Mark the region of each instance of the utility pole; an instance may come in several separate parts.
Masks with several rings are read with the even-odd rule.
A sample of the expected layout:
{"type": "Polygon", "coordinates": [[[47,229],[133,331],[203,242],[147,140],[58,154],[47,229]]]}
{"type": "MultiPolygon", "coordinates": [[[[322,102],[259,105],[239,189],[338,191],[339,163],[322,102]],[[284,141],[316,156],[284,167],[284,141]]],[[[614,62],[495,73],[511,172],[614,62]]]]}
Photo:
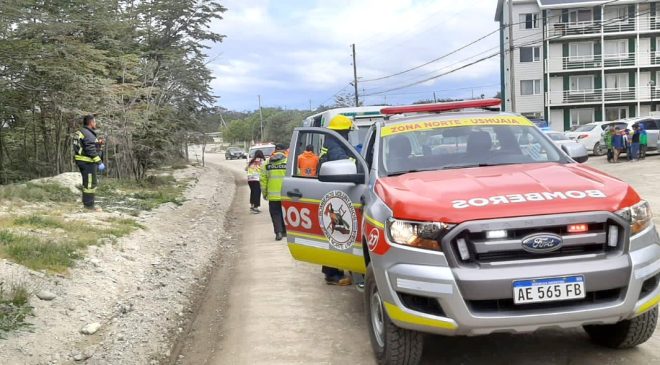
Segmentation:
{"type": "Polygon", "coordinates": [[[436,104],[437,102],[437,100],[436,93],[434,90],[433,95],[433,99],[436,104]]]}
{"type": "Polygon", "coordinates": [[[356,60],[355,44],[352,44],[352,53],[353,63],[354,79],[353,86],[354,84],[355,100],[355,106],[357,107],[359,106],[358,87],[357,71],[356,60]]]}
{"type": "Polygon", "coordinates": [[[515,101],[516,97],[515,90],[516,90],[515,83],[515,78],[514,65],[515,61],[514,56],[513,28],[513,0],[508,0],[508,20],[509,48],[509,62],[510,66],[509,70],[510,74],[510,88],[511,108],[510,112],[515,112],[516,110],[515,101]]]}
{"type": "Polygon", "coordinates": [[[310,98],[309,103],[309,107],[311,113],[313,111],[312,106],[312,101],[310,98]]]}
{"type": "Polygon", "coordinates": [[[263,117],[261,103],[261,98],[259,94],[258,97],[259,110],[260,122],[260,139],[262,142],[264,138],[263,133],[263,117]]]}

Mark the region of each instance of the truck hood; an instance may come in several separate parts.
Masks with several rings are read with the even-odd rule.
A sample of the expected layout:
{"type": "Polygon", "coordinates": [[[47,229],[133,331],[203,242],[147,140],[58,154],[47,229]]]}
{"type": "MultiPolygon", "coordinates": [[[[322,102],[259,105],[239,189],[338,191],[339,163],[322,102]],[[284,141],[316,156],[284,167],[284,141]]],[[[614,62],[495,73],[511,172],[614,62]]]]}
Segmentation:
{"type": "Polygon", "coordinates": [[[376,193],[393,212],[394,218],[418,221],[430,221],[456,223],[472,220],[593,211],[615,211],[632,205],[640,201],[640,197],[628,184],[585,165],[576,164],[540,163],[482,167],[412,173],[379,179],[375,187],[376,193]]]}

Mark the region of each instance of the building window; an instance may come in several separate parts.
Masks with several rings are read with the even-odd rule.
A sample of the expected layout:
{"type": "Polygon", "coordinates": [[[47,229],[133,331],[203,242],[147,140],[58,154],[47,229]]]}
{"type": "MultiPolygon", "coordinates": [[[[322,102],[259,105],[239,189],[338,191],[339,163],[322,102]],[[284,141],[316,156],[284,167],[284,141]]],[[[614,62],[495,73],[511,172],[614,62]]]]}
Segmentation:
{"type": "Polygon", "coordinates": [[[628,107],[606,107],[605,110],[606,121],[613,121],[627,118],[628,111],[628,107]]]}
{"type": "Polygon", "coordinates": [[[629,75],[626,73],[622,73],[618,74],[607,74],[605,77],[605,89],[611,91],[623,91],[628,89],[629,83],[629,75]]]}
{"type": "Polygon", "coordinates": [[[521,95],[525,96],[534,95],[540,95],[541,93],[541,80],[521,80],[521,95]]]}
{"type": "Polygon", "coordinates": [[[606,40],[604,43],[604,47],[605,51],[604,58],[607,59],[624,59],[628,58],[628,39],[620,39],[618,40],[606,40]]]}
{"type": "Polygon", "coordinates": [[[570,77],[570,94],[575,94],[594,93],[594,75],[583,75],[581,76],[574,76],[570,77]]]}
{"type": "Polygon", "coordinates": [[[569,61],[574,62],[586,61],[590,61],[594,60],[594,42],[578,42],[574,43],[569,43],[569,61]]]}
{"type": "Polygon", "coordinates": [[[594,116],[594,108],[582,108],[580,109],[571,109],[570,114],[571,121],[570,119],[571,126],[586,124],[594,122],[595,117],[594,116]]]}
{"type": "Polygon", "coordinates": [[[539,62],[540,60],[540,47],[521,47],[520,50],[520,61],[521,63],[532,62],[539,62]]]}
{"type": "Polygon", "coordinates": [[[520,14],[519,17],[519,21],[520,29],[538,29],[539,27],[539,18],[538,20],[539,14],[537,13],[528,13],[526,14],[520,14]]]}
{"type": "Polygon", "coordinates": [[[610,24],[614,25],[621,24],[627,22],[628,16],[629,18],[628,10],[626,6],[620,6],[618,7],[607,7],[605,11],[605,20],[606,24],[610,24]]]}
{"type": "Polygon", "coordinates": [[[587,25],[593,23],[593,11],[590,9],[578,9],[574,10],[569,10],[569,24],[574,26],[587,25]]]}

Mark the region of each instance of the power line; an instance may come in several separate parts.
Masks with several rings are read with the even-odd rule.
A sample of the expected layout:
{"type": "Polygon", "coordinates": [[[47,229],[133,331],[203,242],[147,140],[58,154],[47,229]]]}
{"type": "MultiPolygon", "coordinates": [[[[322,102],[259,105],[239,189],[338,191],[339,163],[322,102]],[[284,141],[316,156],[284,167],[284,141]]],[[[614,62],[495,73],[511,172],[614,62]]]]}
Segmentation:
{"type": "MultiPolygon", "coordinates": [[[[378,81],[398,76],[423,67],[443,59],[469,47],[498,32],[513,26],[527,23],[527,21],[511,22],[512,18],[509,23],[494,30],[463,46],[453,51],[421,64],[399,72],[388,75],[370,79],[362,80],[360,82],[371,82],[378,81]]],[[[557,15],[545,15],[547,16],[537,17],[536,21],[544,21],[550,17],[554,17],[557,15]]],[[[628,16],[610,19],[607,21],[618,20],[627,18],[628,16]]],[[[616,2],[621,0],[613,0],[608,3],[603,4],[603,5],[616,2]]]]}
{"type": "Polygon", "coordinates": [[[352,86],[353,85],[349,82],[342,88],[333,94],[322,102],[319,104],[321,105],[325,104],[328,101],[334,98],[349,87],[350,86],[352,86]]]}
{"type": "MultiPolygon", "coordinates": [[[[502,52],[498,51],[490,55],[481,58],[477,60],[449,71],[411,83],[402,86],[391,88],[386,90],[363,94],[365,97],[385,94],[389,92],[403,89],[436,79],[458,71],[487,60],[500,54],[502,52]]],[[[561,35],[559,36],[552,37],[545,39],[540,39],[531,41],[524,44],[520,44],[510,48],[507,52],[512,53],[513,50],[545,40],[556,40],[564,37],[567,35],[561,35]]],[[[638,13],[633,16],[634,17],[626,16],[610,19],[605,22],[601,22],[601,25],[604,26],[616,21],[625,19],[636,18],[642,15],[650,14],[650,12],[638,13]]],[[[475,58],[472,56],[467,59],[475,58]]],[[[464,60],[457,63],[464,62],[464,60]]],[[[444,68],[451,67],[449,66],[444,68]]]]}
{"type": "Polygon", "coordinates": [[[499,28],[467,44],[461,47],[441,56],[436,58],[414,67],[392,74],[372,79],[362,80],[360,82],[371,82],[386,79],[404,74],[418,69],[443,59],[471,46],[492,35],[499,31],[499,28]]]}

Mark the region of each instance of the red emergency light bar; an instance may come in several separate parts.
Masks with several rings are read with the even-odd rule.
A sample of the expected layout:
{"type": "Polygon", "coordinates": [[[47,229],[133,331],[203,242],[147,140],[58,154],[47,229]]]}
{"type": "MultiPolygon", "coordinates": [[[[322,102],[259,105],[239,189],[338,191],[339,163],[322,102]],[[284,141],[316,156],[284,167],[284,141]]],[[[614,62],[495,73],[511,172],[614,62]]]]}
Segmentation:
{"type": "Polygon", "coordinates": [[[484,99],[449,102],[426,104],[403,106],[386,107],[381,109],[381,114],[386,115],[390,115],[412,113],[436,113],[457,110],[471,108],[483,108],[499,106],[502,103],[500,99],[493,98],[489,99],[484,99]]]}

